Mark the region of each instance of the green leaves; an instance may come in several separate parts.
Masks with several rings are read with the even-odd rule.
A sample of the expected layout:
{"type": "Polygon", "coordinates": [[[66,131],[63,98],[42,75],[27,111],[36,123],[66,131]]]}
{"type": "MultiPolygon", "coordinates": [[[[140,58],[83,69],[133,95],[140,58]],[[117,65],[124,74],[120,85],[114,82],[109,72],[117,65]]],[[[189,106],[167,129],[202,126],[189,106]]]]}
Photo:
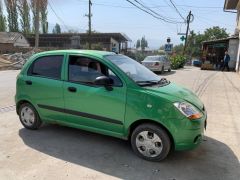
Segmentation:
{"type": "Polygon", "coordinates": [[[176,69],[183,68],[185,63],[186,63],[186,57],[182,55],[178,55],[170,57],[171,64],[171,68],[174,69],[176,69]]]}
{"type": "Polygon", "coordinates": [[[31,32],[30,17],[30,8],[28,4],[28,1],[26,0],[18,0],[18,8],[20,15],[20,20],[22,32],[25,34],[29,34],[31,32]]]}
{"type": "Polygon", "coordinates": [[[5,0],[6,7],[8,15],[7,19],[8,23],[8,27],[10,32],[17,32],[19,31],[18,24],[18,19],[17,4],[17,0],[5,0]]]}
{"type": "Polygon", "coordinates": [[[57,22],[55,26],[56,27],[54,27],[52,32],[54,33],[52,34],[61,34],[61,28],[59,24],[57,22]]]}
{"type": "Polygon", "coordinates": [[[6,30],[6,19],[3,13],[2,4],[1,0],[0,3],[0,30],[1,32],[5,32],[6,30]]]}

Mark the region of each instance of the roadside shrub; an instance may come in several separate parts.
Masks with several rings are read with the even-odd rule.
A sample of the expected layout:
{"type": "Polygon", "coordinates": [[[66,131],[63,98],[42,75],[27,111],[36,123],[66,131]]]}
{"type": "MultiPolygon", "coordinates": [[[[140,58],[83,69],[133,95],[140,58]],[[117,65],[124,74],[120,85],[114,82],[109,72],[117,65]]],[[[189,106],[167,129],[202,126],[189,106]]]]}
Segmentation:
{"type": "Polygon", "coordinates": [[[174,69],[176,69],[183,68],[186,62],[186,57],[182,55],[177,55],[170,57],[171,64],[171,68],[174,69]]]}

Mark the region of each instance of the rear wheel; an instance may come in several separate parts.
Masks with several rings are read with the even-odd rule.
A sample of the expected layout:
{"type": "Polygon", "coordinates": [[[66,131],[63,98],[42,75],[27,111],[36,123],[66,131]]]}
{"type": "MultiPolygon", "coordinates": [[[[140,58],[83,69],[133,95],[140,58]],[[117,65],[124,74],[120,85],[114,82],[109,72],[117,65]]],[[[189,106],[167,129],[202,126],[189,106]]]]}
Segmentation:
{"type": "Polygon", "coordinates": [[[38,114],[34,107],[29,103],[26,103],[22,104],[19,108],[19,117],[22,124],[25,128],[29,129],[34,130],[38,129],[41,125],[42,123],[41,119],[40,119],[38,114]]]}
{"type": "Polygon", "coordinates": [[[162,66],[161,73],[162,75],[164,72],[164,66],[162,66]]]}
{"type": "Polygon", "coordinates": [[[160,161],[166,158],[169,153],[171,146],[171,142],[169,137],[167,133],[164,129],[159,126],[152,124],[142,124],[137,127],[133,132],[131,138],[131,142],[132,148],[135,153],[135,154],[144,159],[151,161],[160,161]]]}

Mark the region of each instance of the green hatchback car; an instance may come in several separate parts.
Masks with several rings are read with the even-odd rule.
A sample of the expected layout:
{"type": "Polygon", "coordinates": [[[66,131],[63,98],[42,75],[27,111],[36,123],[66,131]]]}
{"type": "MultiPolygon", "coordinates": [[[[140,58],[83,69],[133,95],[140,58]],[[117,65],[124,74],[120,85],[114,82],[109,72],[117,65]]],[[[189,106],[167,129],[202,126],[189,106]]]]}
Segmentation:
{"type": "Polygon", "coordinates": [[[158,76],[136,61],[126,56],[110,52],[83,50],[60,50],[39,53],[31,57],[24,66],[17,78],[16,93],[15,99],[16,103],[16,110],[22,124],[25,128],[34,130],[39,128],[43,122],[63,125],[124,139],[130,140],[133,151],[142,158],[153,161],[160,161],[167,157],[171,149],[176,150],[186,150],[194,148],[201,143],[206,124],[207,114],[203,104],[196,95],[189,90],[158,76]]]}

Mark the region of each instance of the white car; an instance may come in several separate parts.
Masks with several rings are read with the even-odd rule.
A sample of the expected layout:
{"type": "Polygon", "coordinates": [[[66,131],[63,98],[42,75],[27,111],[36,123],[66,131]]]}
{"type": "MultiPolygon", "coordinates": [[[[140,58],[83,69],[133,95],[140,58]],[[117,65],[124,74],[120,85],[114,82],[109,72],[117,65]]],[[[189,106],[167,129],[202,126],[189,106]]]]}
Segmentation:
{"type": "Polygon", "coordinates": [[[168,70],[169,73],[171,70],[171,65],[170,61],[166,55],[158,55],[156,56],[147,56],[142,62],[143,65],[149,69],[154,72],[157,72],[164,73],[165,70],[168,70]]]}

